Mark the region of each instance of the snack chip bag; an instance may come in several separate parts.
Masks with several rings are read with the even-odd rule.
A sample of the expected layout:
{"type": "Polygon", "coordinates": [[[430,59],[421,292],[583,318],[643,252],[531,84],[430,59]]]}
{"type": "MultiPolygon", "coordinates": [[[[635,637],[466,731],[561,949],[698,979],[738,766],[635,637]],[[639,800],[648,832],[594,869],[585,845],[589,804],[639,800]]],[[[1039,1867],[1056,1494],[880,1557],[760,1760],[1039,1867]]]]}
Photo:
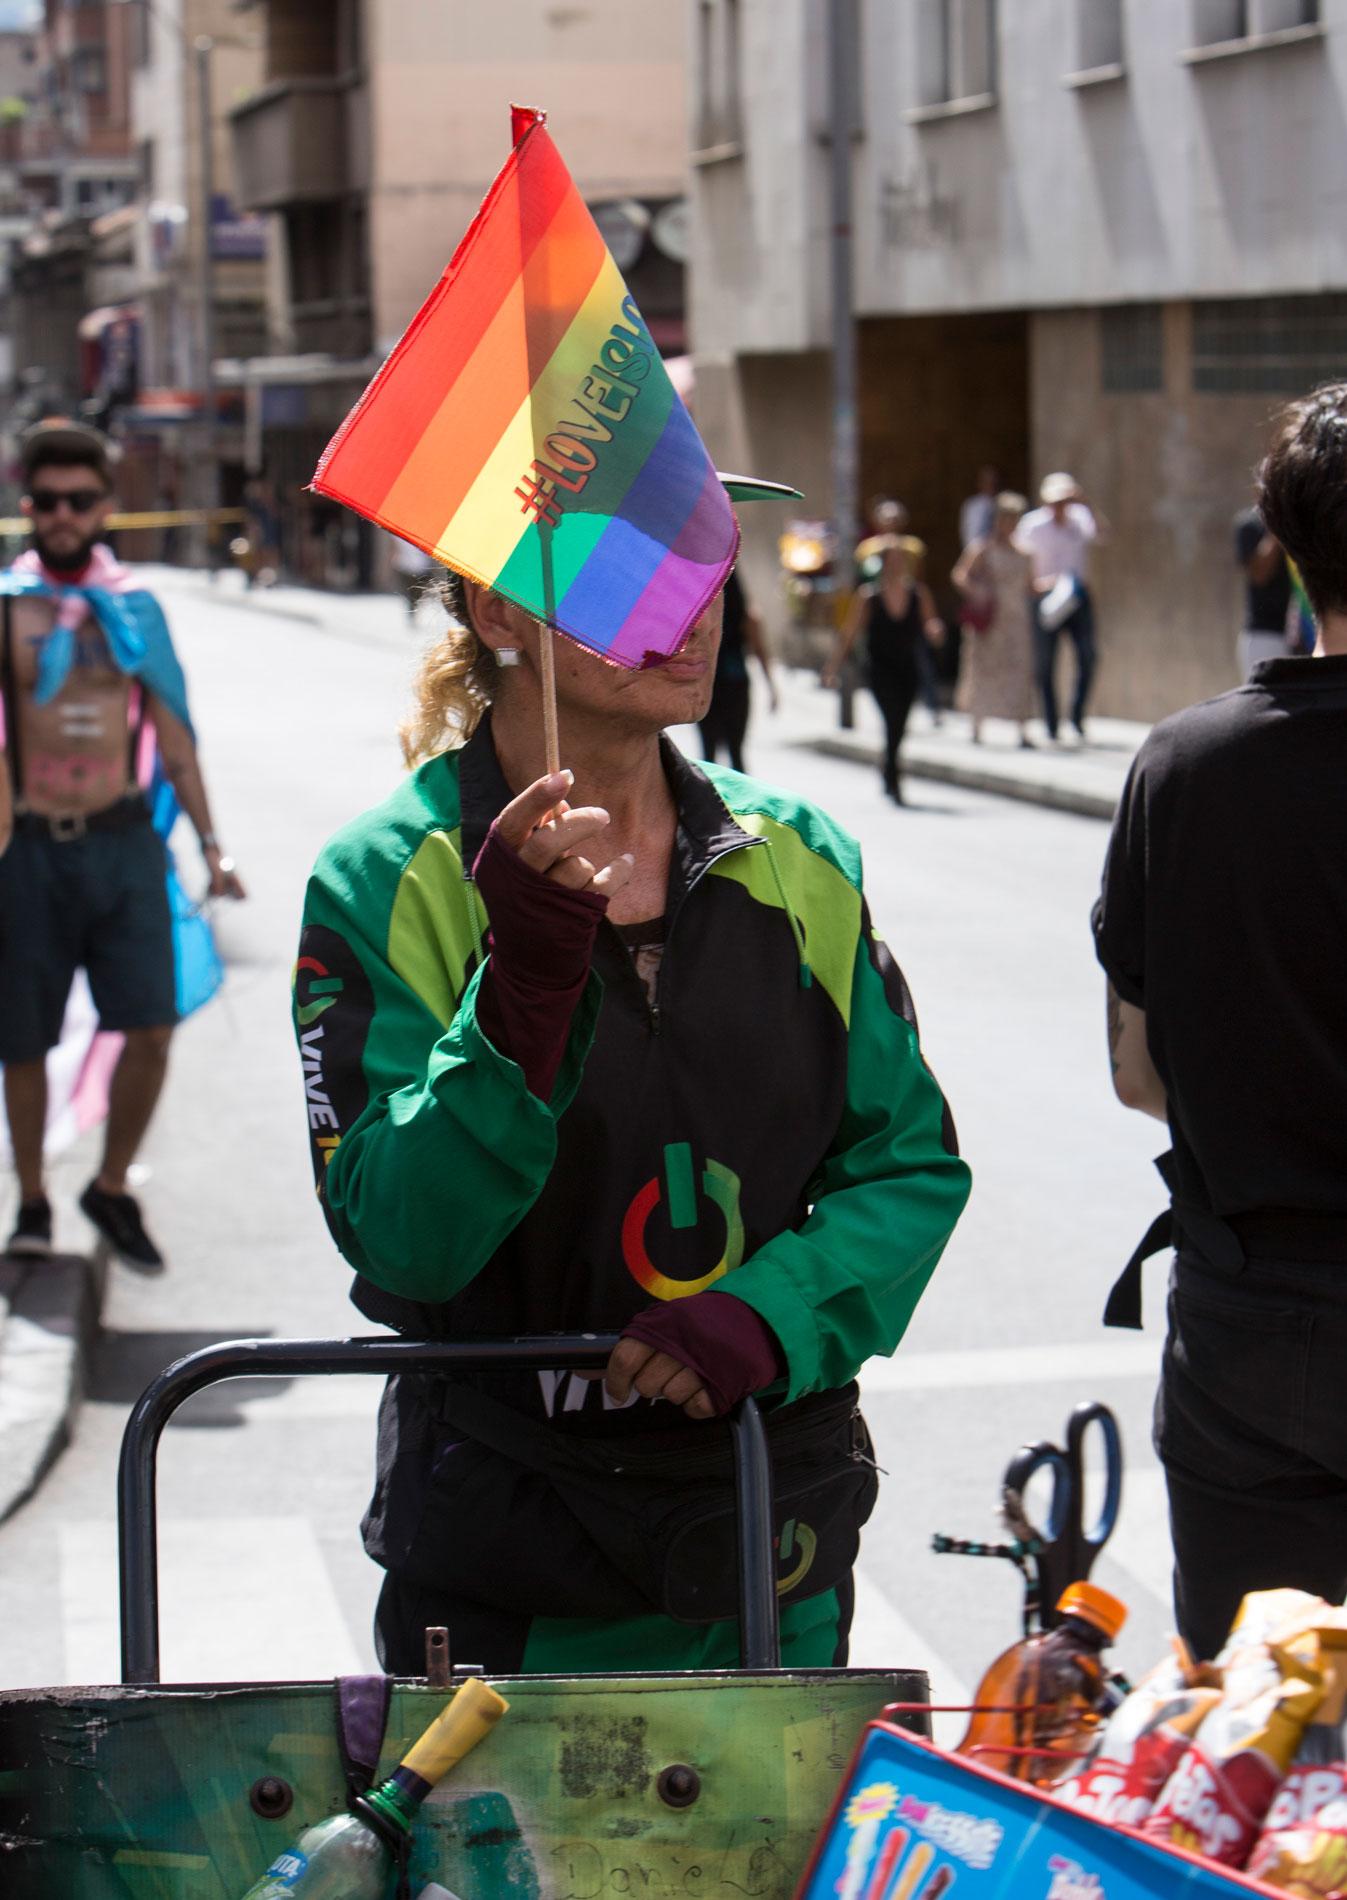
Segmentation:
{"type": "Polygon", "coordinates": [[[1247,1872],[1266,1883],[1307,1900],[1347,1894],[1347,1764],[1294,1767],[1275,1797],[1247,1865],[1247,1872]]]}
{"type": "Polygon", "coordinates": [[[1332,1625],[1292,1640],[1288,1647],[1303,1656],[1313,1647],[1327,1684],[1322,1703],[1306,1733],[1290,1773],[1275,1796],[1247,1867],[1249,1872],[1270,1885],[1312,1900],[1347,1892],[1347,1765],[1342,1761],[1344,1716],[1347,1712],[1347,1613],[1336,1611],[1332,1625]]]}
{"type": "Polygon", "coordinates": [[[1234,1686],[1225,1688],[1180,1759],[1142,1829],[1154,1838],[1169,1841],[1229,1866],[1243,1867],[1277,1790],[1296,1753],[1306,1725],[1323,1697],[1323,1678],[1316,1668],[1274,1645],[1268,1652],[1278,1678],[1265,1687],[1254,1668],[1237,1672],[1234,1686]]]}
{"type": "Polygon", "coordinates": [[[1195,1665],[1182,1643],[1176,1643],[1176,1653],[1144,1678],[1107,1720],[1094,1753],[1077,1773],[1053,1790],[1054,1797],[1108,1824],[1142,1825],[1198,1727],[1220,1698],[1217,1674],[1210,1665],[1195,1665]]]}

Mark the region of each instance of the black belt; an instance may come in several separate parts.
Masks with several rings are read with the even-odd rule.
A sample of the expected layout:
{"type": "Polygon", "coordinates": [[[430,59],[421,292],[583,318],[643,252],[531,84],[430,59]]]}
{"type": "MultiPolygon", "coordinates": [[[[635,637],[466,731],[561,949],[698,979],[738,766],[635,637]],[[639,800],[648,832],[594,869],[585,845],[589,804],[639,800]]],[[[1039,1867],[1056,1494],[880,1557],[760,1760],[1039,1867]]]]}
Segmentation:
{"type": "Polygon", "coordinates": [[[1316,1264],[1347,1265],[1347,1215],[1286,1209],[1255,1210],[1224,1219],[1174,1193],[1175,1175],[1172,1152],[1164,1154],[1154,1163],[1172,1194],[1171,1206],[1153,1222],[1111,1289],[1103,1316],[1105,1326],[1142,1328],[1142,1267],[1145,1260],[1170,1247],[1189,1245],[1212,1266],[1233,1276],[1242,1272],[1250,1258],[1264,1257],[1316,1264]]]}
{"type": "Polygon", "coordinates": [[[122,831],[150,821],[151,813],[144,796],[135,794],[126,796],[110,805],[86,814],[48,815],[27,810],[16,812],[14,822],[16,831],[46,838],[62,843],[77,841],[88,833],[122,831]]]}

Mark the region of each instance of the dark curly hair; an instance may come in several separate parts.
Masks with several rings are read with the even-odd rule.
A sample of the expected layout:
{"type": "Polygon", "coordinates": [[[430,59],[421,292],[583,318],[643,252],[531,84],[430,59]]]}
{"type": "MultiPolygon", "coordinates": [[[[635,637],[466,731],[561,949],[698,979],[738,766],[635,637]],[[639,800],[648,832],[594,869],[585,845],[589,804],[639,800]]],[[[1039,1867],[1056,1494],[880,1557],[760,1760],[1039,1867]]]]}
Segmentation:
{"type": "Polygon", "coordinates": [[[1258,473],[1258,504],[1265,526],[1295,563],[1316,618],[1347,611],[1347,382],[1323,384],[1308,396],[1288,406],[1279,417],[1274,442],[1258,473]]]}

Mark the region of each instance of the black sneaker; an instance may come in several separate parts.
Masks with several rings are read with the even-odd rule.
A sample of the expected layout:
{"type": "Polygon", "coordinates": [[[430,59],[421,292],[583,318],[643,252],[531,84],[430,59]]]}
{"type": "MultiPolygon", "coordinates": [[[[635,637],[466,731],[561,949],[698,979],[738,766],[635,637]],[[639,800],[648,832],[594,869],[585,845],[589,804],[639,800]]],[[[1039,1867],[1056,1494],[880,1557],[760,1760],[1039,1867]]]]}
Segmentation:
{"type": "Polygon", "coordinates": [[[6,1247],[6,1255],[17,1258],[46,1258],[52,1255],[52,1211],[48,1200],[43,1196],[20,1204],[16,1224],[6,1247]]]}
{"type": "Polygon", "coordinates": [[[137,1202],[130,1194],[103,1191],[95,1181],[91,1181],[80,1197],[79,1206],[116,1254],[126,1263],[148,1269],[161,1269],[164,1265],[163,1257],[145,1229],[137,1202]]]}

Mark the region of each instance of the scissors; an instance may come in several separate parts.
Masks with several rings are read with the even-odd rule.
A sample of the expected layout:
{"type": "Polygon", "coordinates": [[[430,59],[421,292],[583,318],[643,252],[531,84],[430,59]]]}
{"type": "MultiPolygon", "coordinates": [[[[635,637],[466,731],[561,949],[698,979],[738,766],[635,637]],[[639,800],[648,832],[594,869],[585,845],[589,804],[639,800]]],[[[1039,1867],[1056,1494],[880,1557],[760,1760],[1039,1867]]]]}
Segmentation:
{"type": "Polygon", "coordinates": [[[1042,1629],[1052,1628],[1059,1620],[1055,1605],[1070,1584],[1088,1578],[1093,1562],[1115,1529],[1121,1500],[1123,1460],[1119,1428],[1113,1412],[1099,1401],[1077,1404],[1069,1418],[1064,1449],[1046,1441],[1024,1446],[1012,1459],[1003,1478],[1002,1511],[1013,1536],[1038,1547],[1031,1557],[1035,1577],[1025,1609],[1027,1627],[1035,1617],[1042,1629]],[[1104,1453],[1105,1492],[1096,1521],[1087,1527],[1084,1521],[1085,1494],[1084,1447],[1090,1429],[1097,1426],[1104,1453]],[[1029,1518],[1023,1496],[1032,1478],[1043,1469],[1051,1472],[1052,1486],[1046,1523],[1040,1528],[1029,1518]]]}

